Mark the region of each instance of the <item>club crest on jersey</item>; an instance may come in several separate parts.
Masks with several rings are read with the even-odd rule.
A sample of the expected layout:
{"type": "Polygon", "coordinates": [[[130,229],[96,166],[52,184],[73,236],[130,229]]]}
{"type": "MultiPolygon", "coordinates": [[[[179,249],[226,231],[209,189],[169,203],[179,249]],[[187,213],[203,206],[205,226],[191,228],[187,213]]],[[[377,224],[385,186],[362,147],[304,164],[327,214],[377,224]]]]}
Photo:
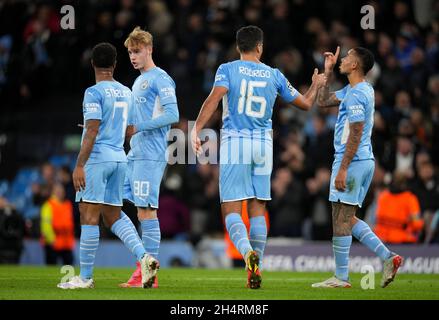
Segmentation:
{"type": "Polygon", "coordinates": [[[145,80],[140,86],[141,89],[143,90],[147,89],[147,88],[149,84],[147,80],[145,80]]]}

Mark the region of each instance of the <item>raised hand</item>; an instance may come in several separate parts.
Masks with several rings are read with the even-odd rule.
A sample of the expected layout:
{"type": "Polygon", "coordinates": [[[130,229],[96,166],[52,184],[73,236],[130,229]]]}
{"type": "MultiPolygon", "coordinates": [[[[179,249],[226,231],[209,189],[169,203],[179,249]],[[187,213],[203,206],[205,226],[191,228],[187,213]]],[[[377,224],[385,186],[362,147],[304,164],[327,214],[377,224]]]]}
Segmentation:
{"type": "Polygon", "coordinates": [[[325,73],[330,72],[332,71],[334,67],[337,62],[340,52],[340,46],[337,46],[337,48],[335,54],[334,54],[331,52],[326,52],[324,53],[325,61],[325,73]]]}
{"type": "Polygon", "coordinates": [[[326,85],[327,81],[327,77],[324,73],[320,74],[318,74],[318,69],[316,68],[315,67],[314,72],[312,78],[312,82],[317,85],[317,88],[320,88],[326,85]]]}

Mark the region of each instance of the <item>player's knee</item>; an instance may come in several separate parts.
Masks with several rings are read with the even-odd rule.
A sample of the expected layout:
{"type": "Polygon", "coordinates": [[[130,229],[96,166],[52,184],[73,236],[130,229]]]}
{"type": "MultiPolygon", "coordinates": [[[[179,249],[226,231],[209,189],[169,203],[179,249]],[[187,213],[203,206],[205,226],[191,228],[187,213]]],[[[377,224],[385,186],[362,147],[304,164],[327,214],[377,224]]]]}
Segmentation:
{"type": "Polygon", "coordinates": [[[138,212],[137,214],[139,221],[143,220],[156,219],[157,217],[157,210],[153,208],[147,207],[149,208],[138,208],[138,212]]]}
{"type": "Polygon", "coordinates": [[[82,214],[80,218],[81,224],[82,225],[98,225],[99,223],[99,216],[95,216],[86,214],[82,214]]]}
{"type": "Polygon", "coordinates": [[[117,219],[112,218],[104,216],[103,217],[103,222],[105,227],[110,228],[111,228],[114,223],[115,223],[117,219]]]}

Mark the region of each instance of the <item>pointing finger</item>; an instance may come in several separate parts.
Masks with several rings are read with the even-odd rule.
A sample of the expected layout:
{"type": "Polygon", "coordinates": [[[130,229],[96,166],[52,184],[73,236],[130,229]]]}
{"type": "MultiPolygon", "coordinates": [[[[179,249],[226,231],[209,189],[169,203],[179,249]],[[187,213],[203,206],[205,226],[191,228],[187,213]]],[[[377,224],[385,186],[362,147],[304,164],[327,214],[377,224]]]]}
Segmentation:
{"type": "Polygon", "coordinates": [[[337,46],[336,53],[335,52],[335,57],[337,60],[340,53],[340,46],[337,46]]]}

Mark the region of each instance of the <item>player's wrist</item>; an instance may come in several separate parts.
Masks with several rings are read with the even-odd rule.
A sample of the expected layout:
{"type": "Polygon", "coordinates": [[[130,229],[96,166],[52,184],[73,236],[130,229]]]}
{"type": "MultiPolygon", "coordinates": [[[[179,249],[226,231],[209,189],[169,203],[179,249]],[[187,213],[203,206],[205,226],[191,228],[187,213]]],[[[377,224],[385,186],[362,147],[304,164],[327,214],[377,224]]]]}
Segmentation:
{"type": "Polygon", "coordinates": [[[334,66],[330,67],[332,68],[325,68],[324,75],[328,77],[329,76],[333,73],[333,70],[334,66]]]}

